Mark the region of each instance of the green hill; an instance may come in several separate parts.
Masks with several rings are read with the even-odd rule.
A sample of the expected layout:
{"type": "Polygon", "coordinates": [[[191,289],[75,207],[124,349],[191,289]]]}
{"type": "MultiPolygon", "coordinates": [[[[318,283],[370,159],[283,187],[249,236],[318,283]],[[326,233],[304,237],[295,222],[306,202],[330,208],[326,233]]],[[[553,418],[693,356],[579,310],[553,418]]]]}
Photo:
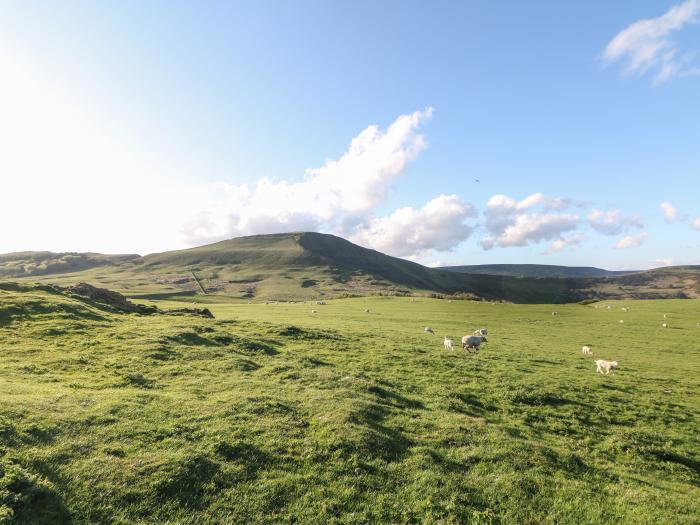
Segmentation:
{"type": "Polygon", "coordinates": [[[424,295],[435,294],[526,303],[555,303],[574,302],[588,299],[700,297],[700,267],[681,267],[620,274],[599,269],[556,267],[541,265],[492,265],[443,269],[435,269],[359,246],[337,236],[307,232],[242,237],[194,248],[146,255],[56,254],[49,252],[26,252],[0,256],[0,278],[57,284],[65,286],[85,282],[117,291],[128,296],[158,299],[167,298],[200,301],[203,295],[241,301],[295,301],[349,296],[386,295],[424,295]],[[464,268],[477,268],[465,273],[464,268]]]}

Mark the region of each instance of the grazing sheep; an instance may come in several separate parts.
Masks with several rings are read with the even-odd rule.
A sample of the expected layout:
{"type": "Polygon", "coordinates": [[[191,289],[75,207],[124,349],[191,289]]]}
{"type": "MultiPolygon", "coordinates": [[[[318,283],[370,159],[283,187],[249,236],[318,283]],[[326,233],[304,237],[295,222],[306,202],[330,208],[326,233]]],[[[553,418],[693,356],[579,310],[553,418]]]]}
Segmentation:
{"type": "Polygon", "coordinates": [[[475,330],[473,334],[475,336],[479,336],[483,337],[489,334],[487,328],[481,328],[476,330],[475,330]]]}
{"type": "Polygon", "coordinates": [[[620,320],[619,323],[622,324],[624,323],[624,320],[620,320]]]}
{"type": "Polygon", "coordinates": [[[434,334],[434,330],[430,327],[425,327],[424,330],[424,332],[434,334]]]}
{"type": "Polygon", "coordinates": [[[320,300],[315,304],[320,305],[326,305],[326,302],[322,300],[320,300]]]}
{"type": "Polygon", "coordinates": [[[314,309],[312,309],[311,312],[312,314],[316,314],[318,312],[314,309]]]}
{"type": "Polygon", "coordinates": [[[369,313],[371,311],[367,308],[365,308],[364,311],[365,313],[369,313]]]}
{"type": "Polygon", "coordinates": [[[609,305],[608,304],[606,308],[608,309],[611,309],[611,306],[609,305]]]}
{"type": "Polygon", "coordinates": [[[581,350],[583,355],[593,355],[593,353],[590,346],[583,346],[581,350]]]}
{"type": "Polygon", "coordinates": [[[668,328],[668,324],[666,323],[662,323],[662,328],[668,328]]]}
{"type": "Polygon", "coordinates": [[[624,312],[627,312],[628,310],[628,308],[624,307],[623,307],[620,309],[624,312]]]}
{"type": "Polygon", "coordinates": [[[454,351],[453,340],[445,336],[444,342],[444,346],[445,350],[450,350],[454,351]]]}
{"type": "Polygon", "coordinates": [[[696,326],[700,328],[700,323],[699,321],[696,325],[696,326]]]}
{"type": "Polygon", "coordinates": [[[553,316],[557,316],[558,314],[558,312],[554,311],[550,314],[553,316]]]}
{"type": "Polygon", "coordinates": [[[605,370],[605,375],[607,375],[612,371],[614,376],[614,370],[618,368],[618,361],[608,361],[600,359],[595,361],[596,367],[596,373],[601,372],[599,373],[603,374],[603,370],[605,370]]]}
{"type": "Polygon", "coordinates": [[[466,335],[462,338],[463,349],[478,352],[482,343],[487,341],[486,337],[482,336],[470,335],[472,336],[466,335]]]}

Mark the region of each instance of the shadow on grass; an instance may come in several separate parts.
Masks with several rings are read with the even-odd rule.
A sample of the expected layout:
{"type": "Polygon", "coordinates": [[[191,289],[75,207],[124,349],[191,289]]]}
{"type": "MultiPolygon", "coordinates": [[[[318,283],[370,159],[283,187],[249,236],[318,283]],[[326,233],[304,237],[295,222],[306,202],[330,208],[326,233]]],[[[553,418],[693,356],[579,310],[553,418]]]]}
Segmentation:
{"type": "Polygon", "coordinates": [[[8,523],[42,525],[67,525],[73,523],[70,514],[64,502],[49,482],[12,461],[0,459],[0,511],[7,508],[12,510],[11,520],[4,521],[0,515],[0,523],[8,523]]]}

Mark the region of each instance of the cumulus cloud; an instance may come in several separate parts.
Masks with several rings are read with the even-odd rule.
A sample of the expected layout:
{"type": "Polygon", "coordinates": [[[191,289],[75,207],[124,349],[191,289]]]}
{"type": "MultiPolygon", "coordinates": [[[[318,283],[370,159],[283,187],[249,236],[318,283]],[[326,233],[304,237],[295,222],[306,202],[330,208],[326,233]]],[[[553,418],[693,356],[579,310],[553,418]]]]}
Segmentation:
{"type": "Polygon", "coordinates": [[[263,179],[253,186],[218,183],[209,188],[210,195],[204,199],[206,212],[201,212],[184,226],[183,231],[191,244],[199,244],[236,236],[304,230],[325,231],[345,236],[354,242],[392,255],[414,259],[427,255],[434,251],[450,251],[470,236],[475,227],[464,222],[476,216],[475,208],[455,195],[440,195],[430,200],[421,208],[403,207],[384,217],[375,216],[376,208],[385,201],[394,184],[405,172],[407,166],[426,146],[425,138],[416,130],[432,115],[432,108],[401,116],[384,131],[377,126],[369,126],[352,140],[346,153],[336,160],[328,160],[322,167],[307,169],[304,180],[294,181],[263,179]]]}
{"type": "Polygon", "coordinates": [[[632,228],[641,228],[643,225],[638,215],[626,216],[618,210],[612,210],[604,211],[597,209],[593,209],[588,215],[588,223],[593,229],[605,235],[617,235],[632,228]]]}
{"type": "Polygon", "coordinates": [[[678,215],[678,211],[675,206],[668,202],[662,202],[660,206],[663,215],[666,222],[670,223],[675,221],[678,215]]]}
{"type": "Polygon", "coordinates": [[[624,73],[642,75],[648,72],[654,72],[653,82],[661,83],[674,76],[682,76],[700,73],[699,69],[688,66],[688,55],[679,56],[677,45],[669,38],[673,33],[678,31],[688,24],[695,23],[700,12],[700,0],[688,0],[673,7],[663,15],[656,18],[638,20],[619,33],[608,43],[604,52],[604,60],[608,63],[624,61],[624,73]]]}
{"type": "Polygon", "coordinates": [[[642,245],[643,243],[650,234],[644,232],[637,235],[629,235],[622,238],[618,240],[614,247],[616,249],[628,249],[637,247],[642,245]]]}
{"type": "Polygon", "coordinates": [[[441,251],[449,251],[470,236],[474,227],[464,222],[468,219],[477,216],[473,205],[464,202],[456,195],[441,195],[426,203],[422,208],[404,207],[397,210],[388,217],[375,218],[357,227],[350,237],[350,241],[384,252],[399,256],[415,258],[423,256],[434,250],[441,251]]]}
{"type": "Polygon", "coordinates": [[[372,213],[387,197],[395,181],[404,174],[407,166],[426,146],[426,140],[417,130],[433,113],[432,107],[427,109],[400,116],[384,131],[375,125],[369,126],[352,140],[347,151],[338,160],[329,160],[321,167],[308,169],[303,180],[294,181],[262,179],[252,186],[221,183],[210,186],[201,208],[205,210],[184,225],[183,233],[191,245],[235,236],[298,230],[317,230],[348,234],[372,218],[372,213]]]}
{"type": "Polygon", "coordinates": [[[698,217],[693,221],[692,226],[693,228],[699,231],[700,231],[700,217],[698,217]]]}
{"type": "Polygon", "coordinates": [[[582,242],[586,240],[587,237],[583,234],[574,234],[569,236],[564,236],[554,240],[550,245],[548,253],[555,253],[564,250],[566,247],[574,251],[579,247],[582,242]]]}
{"type": "Polygon", "coordinates": [[[502,194],[495,195],[488,201],[485,213],[487,235],[480,240],[480,245],[487,251],[497,246],[504,247],[524,246],[542,241],[560,238],[564,232],[576,229],[580,223],[580,218],[575,215],[554,211],[566,209],[570,204],[567,199],[556,197],[548,197],[541,193],[535,193],[519,201],[502,194]]]}

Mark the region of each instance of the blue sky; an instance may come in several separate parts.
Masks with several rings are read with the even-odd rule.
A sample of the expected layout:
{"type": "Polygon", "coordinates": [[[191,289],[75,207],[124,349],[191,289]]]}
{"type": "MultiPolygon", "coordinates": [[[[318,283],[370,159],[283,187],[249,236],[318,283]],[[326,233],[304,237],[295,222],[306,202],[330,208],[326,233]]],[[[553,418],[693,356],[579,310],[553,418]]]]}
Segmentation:
{"type": "Polygon", "coordinates": [[[700,0],[678,2],[281,2],[4,2],[0,18],[0,62],[5,79],[0,85],[0,220],[4,226],[0,252],[40,249],[143,253],[171,249],[244,234],[301,229],[335,232],[365,245],[430,264],[523,262],[629,268],[700,262],[700,228],[691,227],[700,211],[700,0]]]}

